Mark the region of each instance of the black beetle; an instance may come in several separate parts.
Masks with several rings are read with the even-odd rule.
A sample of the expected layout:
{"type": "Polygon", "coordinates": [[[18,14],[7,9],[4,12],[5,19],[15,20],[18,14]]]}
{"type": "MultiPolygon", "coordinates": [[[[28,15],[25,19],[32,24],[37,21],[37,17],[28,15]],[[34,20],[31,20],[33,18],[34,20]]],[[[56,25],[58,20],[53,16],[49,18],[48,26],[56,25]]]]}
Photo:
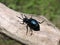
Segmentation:
{"type": "Polygon", "coordinates": [[[37,21],[36,19],[34,19],[32,17],[28,19],[27,16],[24,15],[25,17],[23,18],[23,15],[22,15],[22,18],[17,16],[18,18],[23,20],[23,23],[22,24],[26,23],[27,25],[26,25],[26,28],[27,28],[26,34],[28,33],[28,26],[30,28],[31,34],[32,35],[32,30],[34,30],[34,31],[39,31],[40,30],[40,25],[39,24],[43,23],[44,21],[40,22],[37,21]],[[22,18],[23,18],[23,19],[22,18]]]}

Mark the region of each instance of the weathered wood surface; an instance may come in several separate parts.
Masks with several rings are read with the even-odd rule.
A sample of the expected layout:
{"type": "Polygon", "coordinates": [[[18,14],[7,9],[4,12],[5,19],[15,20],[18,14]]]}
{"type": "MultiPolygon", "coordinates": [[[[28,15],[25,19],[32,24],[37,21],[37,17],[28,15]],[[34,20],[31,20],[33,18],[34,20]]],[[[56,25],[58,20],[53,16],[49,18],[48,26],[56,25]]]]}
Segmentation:
{"type": "MultiPolygon", "coordinates": [[[[29,31],[27,35],[26,34],[26,25],[27,24],[23,25],[19,23],[23,21],[22,20],[17,18],[16,16],[20,16],[21,18],[21,14],[25,14],[23,13],[19,13],[11,9],[10,9],[4,5],[0,3],[0,28],[1,28],[0,32],[1,32],[11,37],[12,38],[21,42],[28,45],[59,45],[60,37],[60,32],[58,28],[56,27],[45,18],[46,17],[40,16],[33,16],[33,18],[41,22],[41,21],[45,20],[44,23],[40,24],[40,31],[33,31],[33,35],[31,36],[29,31]]],[[[31,15],[27,14],[24,15],[26,15],[30,18],[31,15]]],[[[30,32],[30,29],[29,30],[30,32]]]]}

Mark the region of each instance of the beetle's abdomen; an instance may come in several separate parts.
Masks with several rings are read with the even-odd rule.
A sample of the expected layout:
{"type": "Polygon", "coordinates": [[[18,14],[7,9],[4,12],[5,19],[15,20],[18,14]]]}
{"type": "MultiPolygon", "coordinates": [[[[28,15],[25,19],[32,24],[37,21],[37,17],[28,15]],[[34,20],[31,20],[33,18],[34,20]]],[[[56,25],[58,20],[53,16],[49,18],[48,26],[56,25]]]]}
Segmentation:
{"type": "Polygon", "coordinates": [[[38,31],[40,30],[40,26],[39,25],[37,26],[32,26],[33,30],[38,31]]]}
{"type": "Polygon", "coordinates": [[[34,19],[29,19],[29,24],[28,22],[29,27],[35,31],[39,31],[40,29],[40,25],[39,27],[38,21],[37,21],[34,19]]]}

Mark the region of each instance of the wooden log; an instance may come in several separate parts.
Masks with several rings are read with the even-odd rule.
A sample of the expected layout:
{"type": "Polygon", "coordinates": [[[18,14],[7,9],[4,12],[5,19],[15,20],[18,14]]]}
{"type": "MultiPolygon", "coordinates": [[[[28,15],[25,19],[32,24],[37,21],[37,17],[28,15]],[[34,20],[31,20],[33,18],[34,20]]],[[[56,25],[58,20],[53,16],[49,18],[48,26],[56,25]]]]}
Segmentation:
{"type": "Polygon", "coordinates": [[[22,13],[20,11],[20,13],[8,8],[8,6],[7,8],[4,4],[0,3],[0,30],[1,28],[0,32],[1,32],[16,40],[28,45],[59,45],[60,37],[60,33],[59,29],[55,26],[43,16],[33,16],[33,18],[41,22],[41,21],[46,20],[41,24],[40,25],[40,31],[33,31],[33,35],[30,35],[30,28],[28,33],[26,36],[26,30],[27,32],[26,25],[26,24],[23,25],[19,23],[23,21],[22,20],[18,18],[17,17],[17,16],[21,17],[21,14],[25,14],[28,18],[30,18],[32,14],[28,14],[22,13]]]}

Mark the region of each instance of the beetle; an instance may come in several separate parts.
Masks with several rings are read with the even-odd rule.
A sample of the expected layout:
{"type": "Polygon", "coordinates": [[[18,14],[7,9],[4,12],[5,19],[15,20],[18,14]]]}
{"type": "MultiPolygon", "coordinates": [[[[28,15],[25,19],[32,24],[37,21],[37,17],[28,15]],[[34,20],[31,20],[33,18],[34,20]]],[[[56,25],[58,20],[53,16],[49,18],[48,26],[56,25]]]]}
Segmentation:
{"type": "Polygon", "coordinates": [[[28,19],[28,17],[24,15],[24,17],[23,19],[23,14],[22,16],[21,14],[22,18],[17,16],[19,19],[23,20],[23,23],[22,24],[26,23],[27,24],[26,27],[27,31],[26,32],[26,36],[28,32],[28,26],[30,28],[31,34],[32,36],[33,31],[32,30],[36,31],[40,31],[40,25],[38,25],[44,22],[45,21],[40,22],[35,19],[32,18],[32,17],[28,19]]]}

